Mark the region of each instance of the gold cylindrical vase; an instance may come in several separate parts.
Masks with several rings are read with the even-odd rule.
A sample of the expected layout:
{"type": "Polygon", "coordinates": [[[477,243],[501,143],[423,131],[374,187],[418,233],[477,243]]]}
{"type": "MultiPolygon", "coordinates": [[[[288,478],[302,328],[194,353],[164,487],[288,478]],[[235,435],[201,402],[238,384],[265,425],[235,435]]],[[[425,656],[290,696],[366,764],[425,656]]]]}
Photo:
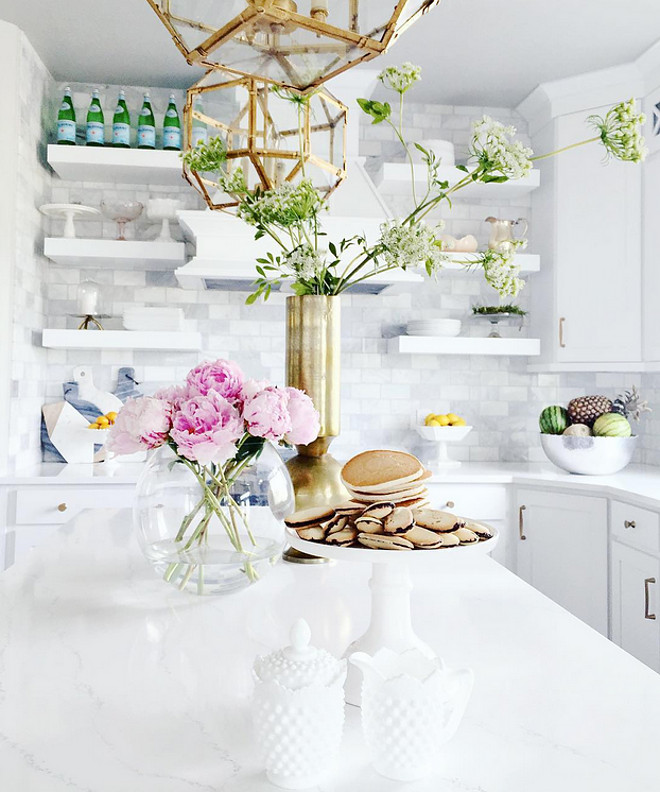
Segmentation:
{"type": "Polygon", "coordinates": [[[307,445],[297,445],[298,455],[287,463],[296,493],[296,505],[298,509],[316,505],[328,505],[346,499],[348,494],[340,480],[341,465],[327,453],[331,442],[340,432],[341,301],[339,296],[305,295],[287,297],[286,356],[286,385],[304,390],[310,397],[320,415],[320,431],[317,440],[307,445]]]}
{"type": "Polygon", "coordinates": [[[320,430],[318,439],[311,444],[297,446],[298,453],[304,456],[319,456],[326,453],[333,438],[340,433],[340,374],[341,352],[341,302],[338,296],[305,295],[287,297],[286,379],[287,385],[304,391],[310,396],[320,416],[320,430]]]}

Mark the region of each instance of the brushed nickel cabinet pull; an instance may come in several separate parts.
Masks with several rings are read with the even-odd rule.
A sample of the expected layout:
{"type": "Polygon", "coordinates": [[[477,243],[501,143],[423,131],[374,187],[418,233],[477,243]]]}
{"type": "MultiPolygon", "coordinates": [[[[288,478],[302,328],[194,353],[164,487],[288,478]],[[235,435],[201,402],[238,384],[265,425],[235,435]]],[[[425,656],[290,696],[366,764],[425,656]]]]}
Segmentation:
{"type": "Polygon", "coordinates": [[[559,322],[559,344],[560,348],[565,348],[566,346],[564,339],[564,324],[566,320],[565,317],[560,317],[559,322]]]}
{"type": "Polygon", "coordinates": [[[455,503],[452,501],[450,500],[446,502],[446,507],[450,509],[454,508],[455,507],[455,503]]]}
{"type": "Polygon", "coordinates": [[[624,523],[624,527],[625,529],[632,528],[636,528],[636,522],[634,521],[625,520],[624,523]]]}
{"type": "Polygon", "coordinates": [[[644,619],[655,620],[657,615],[649,613],[649,585],[657,583],[654,577],[644,579],[645,603],[644,619]]]}
{"type": "Polygon", "coordinates": [[[57,510],[61,512],[65,512],[67,509],[68,508],[66,503],[64,502],[62,503],[61,503],[57,506],[57,510]]]}
{"type": "Polygon", "coordinates": [[[524,532],[524,512],[526,509],[526,505],[521,505],[519,508],[519,536],[521,541],[525,541],[527,538],[524,532]]]}

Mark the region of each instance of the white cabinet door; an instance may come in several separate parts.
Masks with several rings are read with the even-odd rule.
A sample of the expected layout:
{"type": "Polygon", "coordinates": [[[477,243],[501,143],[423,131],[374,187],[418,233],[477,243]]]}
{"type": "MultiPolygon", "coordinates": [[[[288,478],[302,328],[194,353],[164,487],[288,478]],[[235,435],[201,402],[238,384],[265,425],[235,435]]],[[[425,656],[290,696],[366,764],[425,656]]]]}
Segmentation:
{"type": "Polygon", "coordinates": [[[608,631],[608,544],[607,503],[605,499],[564,494],[555,492],[550,493],[520,488],[516,493],[517,516],[519,520],[517,544],[517,572],[522,578],[570,612],[607,637],[608,631]]]}
{"type": "MultiPolygon", "coordinates": [[[[556,278],[558,323],[564,318],[561,343],[557,325],[558,362],[640,361],[641,355],[641,167],[613,159],[605,164],[603,147],[590,145],[562,153],[557,160],[556,211],[556,278]]],[[[580,112],[557,118],[557,146],[561,147],[585,138],[588,129],[584,122],[588,113],[580,112]]],[[[596,114],[605,112],[607,108],[596,109],[596,114]]]]}
{"type": "Polygon", "coordinates": [[[641,551],[613,542],[611,554],[611,636],[613,641],[631,654],[657,671],[660,671],[660,598],[658,591],[660,584],[660,560],[641,551]]]}
{"type": "Polygon", "coordinates": [[[644,239],[643,250],[643,280],[644,302],[643,319],[644,323],[643,334],[643,356],[645,361],[660,362],[660,312],[657,308],[660,297],[660,268],[658,264],[658,220],[660,216],[660,150],[646,159],[643,168],[644,190],[643,195],[644,239]]]}

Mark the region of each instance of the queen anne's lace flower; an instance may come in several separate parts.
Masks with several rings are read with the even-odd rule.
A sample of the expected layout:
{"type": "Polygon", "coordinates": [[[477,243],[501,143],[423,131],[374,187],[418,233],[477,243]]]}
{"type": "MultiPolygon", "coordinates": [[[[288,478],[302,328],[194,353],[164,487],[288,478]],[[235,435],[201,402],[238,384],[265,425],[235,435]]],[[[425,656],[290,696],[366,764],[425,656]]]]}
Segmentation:
{"type": "Polygon", "coordinates": [[[388,88],[402,94],[406,92],[413,84],[421,79],[421,68],[409,62],[405,62],[399,66],[392,66],[385,69],[378,75],[378,79],[388,88]]]}
{"type": "Polygon", "coordinates": [[[242,168],[238,167],[229,173],[222,171],[218,180],[218,185],[226,194],[242,195],[247,193],[248,189],[242,168]]]}
{"type": "Polygon", "coordinates": [[[604,117],[593,115],[588,117],[587,121],[598,130],[602,142],[606,149],[608,155],[620,160],[638,163],[644,160],[647,153],[647,146],[640,130],[646,119],[644,114],[636,112],[635,100],[631,98],[612,107],[604,117]]]}
{"type": "Polygon", "coordinates": [[[424,266],[429,273],[441,268],[448,257],[441,252],[441,243],[436,239],[435,231],[422,222],[411,225],[406,225],[396,222],[390,222],[381,225],[381,238],[380,243],[383,249],[383,257],[389,267],[397,266],[405,270],[407,267],[424,266]]]}
{"type": "Polygon", "coordinates": [[[265,226],[272,225],[284,228],[306,221],[319,212],[323,203],[323,196],[314,188],[309,180],[304,180],[295,186],[288,182],[275,189],[262,192],[240,204],[237,211],[237,215],[246,222],[252,225],[260,225],[265,226]]]}
{"type": "Polygon", "coordinates": [[[310,245],[302,245],[287,254],[284,262],[284,266],[289,269],[296,279],[306,281],[313,280],[320,274],[323,269],[323,262],[318,253],[310,245]]]}
{"type": "Polygon", "coordinates": [[[486,282],[502,296],[517,296],[524,286],[524,281],[518,277],[520,270],[514,259],[516,249],[506,252],[490,250],[484,252],[481,256],[480,263],[483,269],[486,282]]]}
{"type": "Polygon", "coordinates": [[[484,116],[480,120],[473,123],[473,135],[469,153],[478,159],[479,163],[484,172],[479,179],[483,181],[488,181],[488,176],[501,176],[511,179],[520,179],[527,175],[533,166],[529,158],[533,155],[532,150],[526,147],[520,142],[512,139],[517,129],[513,126],[506,126],[488,116],[484,116]]]}

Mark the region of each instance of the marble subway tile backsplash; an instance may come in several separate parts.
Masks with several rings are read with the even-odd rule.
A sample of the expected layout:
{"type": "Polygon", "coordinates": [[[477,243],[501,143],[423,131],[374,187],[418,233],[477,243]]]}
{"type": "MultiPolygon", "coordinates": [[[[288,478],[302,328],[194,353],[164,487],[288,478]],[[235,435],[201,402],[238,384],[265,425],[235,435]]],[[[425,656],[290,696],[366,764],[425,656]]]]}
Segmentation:
{"type": "MultiPolygon", "coordinates": [[[[547,404],[564,403],[574,396],[601,391],[612,397],[626,386],[638,384],[659,412],[645,423],[639,460],[660,464],[660,375],[528,374],[526,358],[395,355],[387,352],[388,339],[409,320],[443,315],[464,319],[467,334],[484,336],[488,331],[470,318],[471,306],[478,301],[494,302],[497,298],[479,274],[444,272],[434,281],[382,296],[348,295],[342,299],[342,432],[331,448],[339,459],[368,446],[402,446],[427,456],[430,452],[411,428],[418,412],[457,411],[475,428],[463,443],[451,450],[455,458],[477,462],[545,460],[538,442],[538,413],[547,404]]],[[[37,443],[40,401],[61,399],[61,384],[78,364],[91,366],[97,386],[113,388],[118,367],[133,365],[144,393],[181,378],[201,358],[224,356],[235,358],[249,375],[284,383],[284,295],[274,294],[267,303],[247,307],[244,293],[182,290],[171,273],[61,267],[32,252],[24,265],[25,293],[34,287],[43,306],[40,318],[47,327],[74,327],[78,284],[87,278],[101,283],[108,313],[107,327],[119,328],[122,310],[132,305],[182,307],[188,328],[201,332],[204,347],[200,353],[41,350],[30,346],[31,326],[24,324],[23,355],[16,378],[22,389],[14,404],[20,427],[14,454],[29,432],[31,445],[37,443]],[[25,396],[24,371],[40,383],[35,394],[25,396]]],[[[412,125],[421,138],[449,138],[455,143],[457,162],[466,157],[471,120],[485,113],[518,126],[526,142],[525,123],[510,109],[412,105],[412,125]]],[[[48,200],[60,202],[78,201],[98,206],[103,199],[120,198],[145,201],[151,196],[167,195],[179,198],[186,209],[201,208],[200,198],[189,188],[64,182],[48,175],[48,200]]],[[[459,236],[472,232],[484,246],[488,236],[487,216],[529,217],[530,201],[517,203],[457,202],[451,214],[439,210],[429,221],[446,220],[446,232],[459,236]]],[[[391,130],[365,123],[361,127],[361,153],[374,173],[382,160],[401,157],[391,130]]],[[[25,246],[40,249],[42,235],[61,235],[62,223],[44,220],[27,228],[25,246]]],[[[115,224],[103,220],[79,223],[79,236],[114,238],[115,224]]],[[[126,227],[128,238],[147,239],[155,237],[159,226],[143,216],[126,227]]],[[[75,105],[81,119],[93,85],[73,84],[75,105]]],[[[382,194],[395,216],[408,210],[406,197],[382,194]]],[[[102,99],[108,122],[118,86],[104,86],[102,99]]],[[[169,92],[150,89],[158,112],[169,92]]],[[[134,88],[128,96],[133,108],[140,104],[142,88],[134,88]]],[[[533,275],[519,302],[524,307],[535,284],[533,275]]],[[[64,82],[52,87],[51,97],[61,94],[64,82]]],[[[502,333],[517,336],[520,329],[509,326],[502,333]]],[[[30,197],[34,205],[43,198],[35,194],[30,197]]]]}

